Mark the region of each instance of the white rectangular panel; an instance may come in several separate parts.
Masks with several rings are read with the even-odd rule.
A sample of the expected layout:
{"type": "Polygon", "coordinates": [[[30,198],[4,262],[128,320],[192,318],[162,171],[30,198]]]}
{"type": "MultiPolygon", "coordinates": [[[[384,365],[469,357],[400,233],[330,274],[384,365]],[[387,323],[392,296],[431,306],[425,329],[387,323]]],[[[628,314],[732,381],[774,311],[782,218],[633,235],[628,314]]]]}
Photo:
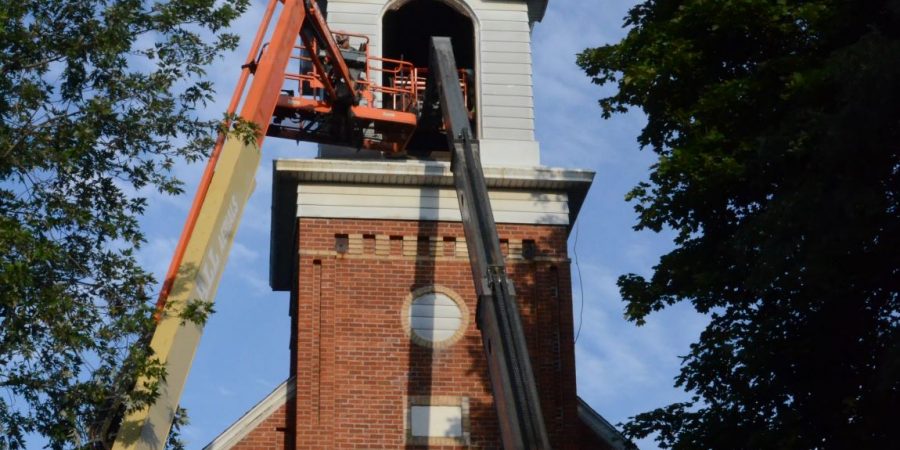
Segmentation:
{"type": "Polygon", "coordinates": [[[411,432],[413,436],[422,437],[462,437],[462,410],[461,406],[412,406],[410,411],[411,419],[411,432]]]}

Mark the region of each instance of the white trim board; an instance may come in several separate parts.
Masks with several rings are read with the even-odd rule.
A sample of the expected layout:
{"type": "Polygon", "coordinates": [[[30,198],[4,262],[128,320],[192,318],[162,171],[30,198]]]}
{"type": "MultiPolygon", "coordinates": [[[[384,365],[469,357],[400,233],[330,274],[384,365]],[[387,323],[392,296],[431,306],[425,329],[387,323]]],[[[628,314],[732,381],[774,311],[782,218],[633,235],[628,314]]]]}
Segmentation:
{"type": "MultiPolygon", "coordinates": [[[[345,218],[399,220],[461,221],[459,206],[455,190],[447,187],[385,186],[369,185],[299,184],[297,194],[297,217],[318,218],[345,218]]],[[[501,223],[569,225],[568,197],[564,192],[491,190],[489,194],[495,221],[501,223]]]]}

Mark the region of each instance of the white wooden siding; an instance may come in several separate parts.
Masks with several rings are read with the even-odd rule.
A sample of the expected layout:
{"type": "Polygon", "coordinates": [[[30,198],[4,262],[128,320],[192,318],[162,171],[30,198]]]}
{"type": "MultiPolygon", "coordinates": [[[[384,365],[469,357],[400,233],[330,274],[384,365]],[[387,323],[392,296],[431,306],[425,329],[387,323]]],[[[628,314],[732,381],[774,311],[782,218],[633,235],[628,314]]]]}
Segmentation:
{"type": "Polygon", "coordinates": [[[533,120],[529,119],[524,119],[489,116],[484,118],[484,126],[487,127],[501,128],[521,130],[532,130],[532,126],[533,120]]]}
{"type": "Polygon", "coordinates": [[[534,135],[532,130],[511,129],[511,128],[484,126],[482,130],[484,139],[506,140],[519,141],[534,141],[534,135]]]}
{"type": "Polygon", "coordinates": [[[534,137],[532,78],[530,31],[527,9],[523,4],[480,3],[475,9],[480,21],[481,83],[481,139],[486,140],[533,141],[534,137]],[[507,8],[514,5],[518,8],[507,8]]]}
{"type": "Polygon", "coordinates": [[[532,87],[532,79],[530,74],[506,74],[488,73],[482,72],[482,82],[488,84],[514,85],[532,87]]]}
{"type": "Polygon", "coordinates": [[[528,97],[532,97],[532,90],[531,86],[519,86],[507,84],[500,84],[482,83],[482,92],[484,96],[490,95],[497,96],[503,96],[528,97]]]}
{"type": "Polygon", "coordinates": [[[530,43],[530,32],[510,31],[496,31],[482,28],[481,39],[482,37],[482,42],[507,42],[530,43]]]}
{"type": "Polygon", "coordinates": [[[481,45],[481,51],[483,52],[487,51],[500,52],[511,52],[526,53],[530,54],[531,51],[529,42],[515,42],[493,41],[486,41],[482,40],[481,45]]]}
{"type": "Polygon", "coordinates": [[[529,107],[494,106],[488,105],[482,107],[485,115],[492,117],[518,118],[533,119],[533,109],[529,107]]]}
{"type": "Polygon", "coordinates": [[[509,63],[532,64],[531,55],[530,53],[507,52],[485,52],[481,52],[482,60],[481,59],[482,64],[493,63],[509,63]]]}
{"type": "MultiPolygon", "coordinates": [[[[495,74],[500,74],[503,76],[523,76],[520,74],[528,73],[530,74],[531,64],[513,63],[499,63],[487,62],[482,64],[482,70],[484,73],[495,74]]],[[[528,76],[530,80],[530,75],[528,76]]]]}
{"type": "Polygon", "coordinates": [[[384,6],[384,2],[380,0],[373,0],[369,1],[363,0],[357,0],[353,1],[331,1],[328,6],[329,22],[331,19],[330,14],[345,12],[343,13],[363,13],[377,16],[384,6]]]}
{"type": "Polygon", "coordinates": [[[330,12],[335,4],[341,3],[352,4],[373,4],[378,6],[379,10],[386,4],[386,0],[346,0],[348,1],[340,0],[328,0],[327,11],[330,12]]]}
{"type": "Polygon", "coordinates": [[[489,99],[485,99],[482,103],[482,109],[485,110],[491,107],[502,106],[507,106],[525,108],[531,109],[533,102],[532,96],[519,95],[517,96],[493,96],[489,99]]]}
{"type": "MultiPolygon", "coordinates": [[[[298,217],[384,219],[405,220],[428,220],[461,221],[455,190],[449,187],[379,186],[320,184],[300,184],[298,188],[297,213],[298,217]]],[[[567,225],[569,213],[567,194],[557,192],[533,192],[490,190],[489,195],[497,223],[554,224],[567,225]]]]}
{"type": "MultiPolygon", "coordinates": [[[[532,84],[531,32],[526,2],[503,2],[483,0],[456,0],[465,2],[476,16],[478,60],[478,84],[481,139],[521,141],[534,141],[534,118],[532,84]]],[[[332,29],[368,35],[370,39],[370,49],[374,55],[381,56],[381,13],[390,2],[386,0],[329,0],[327,8],[329,25],[332,29]]],[[[539,156],[535,153],[526,161],[520,161],[526,165],[539,164],[539,156]]]]}
{"type": "Polygon", "coordinates": [[[491,20],[500,21],[518,21],[528,24],[527,12],[527,8],[524,3],[513,4],[513,9],[496,8],[502,3],[486,3],[482,1],[473,1],[468,3],[473,6],[479,19],[485,21],[491,20]],[[510,14],[510,12],[519,13],[524,14],[510,14]]]}
{"type": "MultiPolygon", "coordinates": [[[[371,13],[355,11],[351,12],[339,12],[333,11],[329,13],[329,26],[333,28],[338,28],[338,25],[331,25],[340,23],[345,24],[359,24],[369,26],[377,25],[371,22],[372,15],[371,13]]],[[[355,30],[346,30],[349,31],[357,31],[355,30]]]]}
{"type": "Polygon", "coordinates": [[[485,30],[502,31],[513,31],[530,33],[528,22],[508,20],[481,20],[481,28],[485,30]]]}
{"type": "Polygon", "coordinates": [[[329,26],[332,31],[343,31],[354,34],[363,34],[369,37],[370,41],[370,45],[377,42],[378,29],[377,25],[348,22],[329,21],[329,26]]]}

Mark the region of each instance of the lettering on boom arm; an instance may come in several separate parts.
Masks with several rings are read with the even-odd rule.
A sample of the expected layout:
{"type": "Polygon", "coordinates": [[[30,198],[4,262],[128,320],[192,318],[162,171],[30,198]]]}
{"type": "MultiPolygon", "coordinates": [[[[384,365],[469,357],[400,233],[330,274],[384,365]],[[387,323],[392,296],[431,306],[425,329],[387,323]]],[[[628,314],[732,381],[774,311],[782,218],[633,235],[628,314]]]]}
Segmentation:
{"type": "Polygon", "coordinates": [[[227,202],[227,209],[219,232],[212,240],[201,265],[196,284],[196,291],[200,299],[207,302],[212,301],[214,293],[213,287],[217,278],[221,273],[228,254],[229,244],[234,234],[240,210],[240,206],[236,195],[232,194],[227,202]]]}

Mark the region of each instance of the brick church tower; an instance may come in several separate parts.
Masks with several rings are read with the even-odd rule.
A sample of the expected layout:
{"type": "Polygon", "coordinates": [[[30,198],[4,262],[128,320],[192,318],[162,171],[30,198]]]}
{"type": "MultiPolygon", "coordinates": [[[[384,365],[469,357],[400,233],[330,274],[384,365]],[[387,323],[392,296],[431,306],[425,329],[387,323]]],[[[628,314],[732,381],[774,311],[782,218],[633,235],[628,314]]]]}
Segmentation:
{"type": "MultiPolygon", "coordinates": [[[[389,160],[374,152],[321,146],[316,160],[277,160],[274,167],[270,279],[272,289],[291,292],[291,369],[285,382],[206,447],[210,449],[293,449],[502,448],[480,332],[475,323],[476,299],[450,164],[435,156],[389,160]]],[[[571,282],[566,240],[592,181],[593,171],[541,167],[538,143],[534,140],[531,74],[530,29],[542,16],[548,0],[329,0],[323,3],[331,29],[366,35],[374,55],[409,60],[419,67],[426,66],[428,35],[451,35],[458,65],[473,75],[469,98],[490,197],[508,269],[515,286],[548,433],[553,449],[625,448],[616,430],[576,396],[571,282]]]]}

